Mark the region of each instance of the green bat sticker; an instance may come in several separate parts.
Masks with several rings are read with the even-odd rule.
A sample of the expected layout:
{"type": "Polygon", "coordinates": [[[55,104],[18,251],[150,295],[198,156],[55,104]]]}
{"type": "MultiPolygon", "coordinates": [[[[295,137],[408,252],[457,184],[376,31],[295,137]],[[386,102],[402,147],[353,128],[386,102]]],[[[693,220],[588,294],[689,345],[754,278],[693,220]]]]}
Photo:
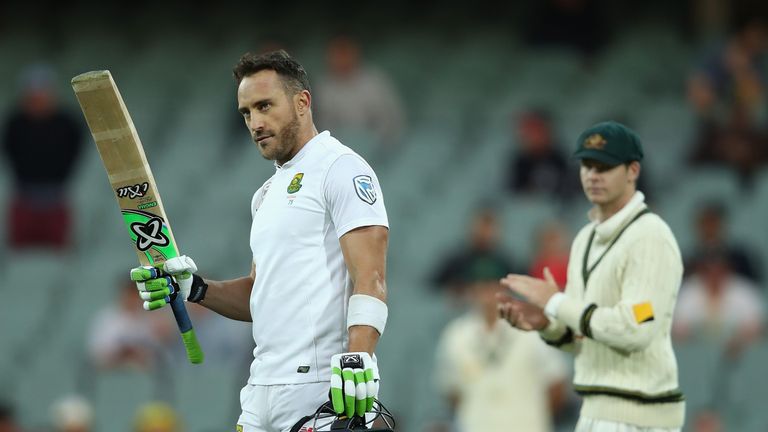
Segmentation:
{"type": "Polygon", "coordinates": [[[150,213],[133,210],[122,210],[124,220],[132,240],[137,248],[144,253],[148,258],[150,263],[154,264],[159,259],[163,261],[178,255],[176,248],[172,241],[167,227],[163,222],[161,218],[150,213]]]}

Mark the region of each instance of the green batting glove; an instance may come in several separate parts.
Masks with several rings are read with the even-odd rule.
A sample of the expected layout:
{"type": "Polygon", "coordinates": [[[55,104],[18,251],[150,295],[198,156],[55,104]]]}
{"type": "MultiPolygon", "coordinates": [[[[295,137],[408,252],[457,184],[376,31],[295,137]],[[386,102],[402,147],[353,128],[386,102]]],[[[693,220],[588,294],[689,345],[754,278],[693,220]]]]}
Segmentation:
{"type": "Polygon", "coordinates": [[[130,271],[130,276],[132,280],[136,282],[139,295],[144,302],[143,306],[145,310],[155,310],[163,307],[172,301],[171,296],[177,292],[177,287],[173,278],[169,275],[164,273],[162,269],[149,266],[136,267],[130,271]]]}
{"type": "Polygon", "coordinates": [[[155,310],[163,307],[174,299],[176,295],[182,295],[182,299],[197,302],[203,299],[207,286],[201,278],[193,274],[198,270],[193,260],[183,255],[166,260],[161,266],[143,266],[132,269],[130,273],[131,279],[136,282],[140,297],[144,300],[144,310],[155,310]]]}
{"type": "Polygon", "coordinates": [[[378,396],[379,382],[379,374],[376,360],[365,352],[354,352],[334,355],[331,360],[331,400],[335,413],[349,417],[357,416],[362,417],[367,412],[372,411],[374,400],[378,396]]]}

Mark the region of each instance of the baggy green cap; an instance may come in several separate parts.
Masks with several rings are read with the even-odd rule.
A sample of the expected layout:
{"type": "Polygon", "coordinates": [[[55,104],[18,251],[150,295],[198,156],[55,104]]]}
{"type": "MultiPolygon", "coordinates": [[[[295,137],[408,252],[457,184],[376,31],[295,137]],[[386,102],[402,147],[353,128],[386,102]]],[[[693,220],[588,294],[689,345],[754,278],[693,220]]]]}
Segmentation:
{"type": "Polygon", "coordinates": [[[579,159],[592,159],[610,165],[617,165],[634,161],[641,161],[644,155],[641,142],[636,133],[624,125],[614,121],[608,121],[594,124],[579,135],[577,142],[577,148],[572,157],[579,159]]]}

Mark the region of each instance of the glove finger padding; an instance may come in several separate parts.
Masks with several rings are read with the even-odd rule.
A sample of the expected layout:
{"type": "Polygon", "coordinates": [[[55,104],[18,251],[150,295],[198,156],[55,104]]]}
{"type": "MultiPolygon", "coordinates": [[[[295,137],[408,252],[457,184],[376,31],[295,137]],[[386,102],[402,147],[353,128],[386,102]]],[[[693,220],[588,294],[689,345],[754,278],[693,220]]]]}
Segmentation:
{"type": "Polygon", "coordinates": [[[334,355],[332,358],[332,367],[330,395],[334,411],[338,414],[344,413],[345,409],[344,403],[343,384],[342,371],[340,367],[339,355],[334,355]]]}
{"type": "Polygon", "coordinates": [[[359,416],[363,416],[365,414],[368,395],[368,388],[366,382],[365,374],[363,369],[353,369],[356,390],[355,395],[355,415],[359,416]]]}
{"type": "Polygon", "coordinates": [[[366,369],[364,373],[365,375],[366,393],[367,393],[365,409],[366,412],[370,412],[373,408],[374,399],[377,397],[378,391],[378,380],[374,381],[374,377],[372,369],[366,369]]]}
{"type": "Polygon", "coordinates": [[[168,287],[161,290],[140,292],[139,294],[141,299],[145,301],[152,301],[156,300],[163,299],[170,296],[174,291],[172,287],[168,287]]]}
{"type": "Polygon", "coordinates": [[[162,270],[152,266],[142,266],[131,269],[130,274],[130,279],[136,282],[141,282],[160,277],[162,274],[162,270]]]}
{"type": "Polygon", "coordinates": [[[354,370],[350,368],[344,368],[342,371],[342,375],[344,382],[344,408],[345,406],[344,414],[348,417],[353,417],[355,414],[357,389],[355,383],[355,377],[354,370]]]}
{"type": "Polygon", "coordinates": [[[183,255],[176,257],[172,258],[164,262],[163,268],[166,272],[170,274],[177,275],[181,273],[187,273],[189,274],[197,272],[198,269],[192,258],[185,255],[183,255]]]}
{"type": "Polygon", "coordinates": [[[161,299],[152,301],[146,301],[142,304],[144,309],[150,311],[159,309],[170,303],[171,299],[168,296],[161,299]]]}
{"type": "Polygon", "coordinates": [[[144,282],[144,286],[146,291],[154,291],[163,290],[169,287],[174,286],[174,279],[170,276],[165,275],[161,277],[148,280],[144,282]]]}

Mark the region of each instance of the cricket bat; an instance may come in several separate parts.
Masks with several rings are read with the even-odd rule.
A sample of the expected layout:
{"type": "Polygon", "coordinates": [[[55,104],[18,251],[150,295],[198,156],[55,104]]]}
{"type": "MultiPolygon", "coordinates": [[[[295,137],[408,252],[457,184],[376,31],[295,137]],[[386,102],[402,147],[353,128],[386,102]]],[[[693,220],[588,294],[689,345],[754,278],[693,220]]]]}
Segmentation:
{"type": "MultiPolygon", "coordinates": [[[[162,204],[155,181],[133,122],[110,72],[106,70],[88,72],[74,77],[71,83],[99,152],[139,260],[142,265],[158,266],[168,259],[178,256],[178,249],[162,204]]],[[[181,296],[177,295],[170,304],[190,361],[195,364],[202,363],[204,356],[198,342],[190,319],[181,296]]]]}

